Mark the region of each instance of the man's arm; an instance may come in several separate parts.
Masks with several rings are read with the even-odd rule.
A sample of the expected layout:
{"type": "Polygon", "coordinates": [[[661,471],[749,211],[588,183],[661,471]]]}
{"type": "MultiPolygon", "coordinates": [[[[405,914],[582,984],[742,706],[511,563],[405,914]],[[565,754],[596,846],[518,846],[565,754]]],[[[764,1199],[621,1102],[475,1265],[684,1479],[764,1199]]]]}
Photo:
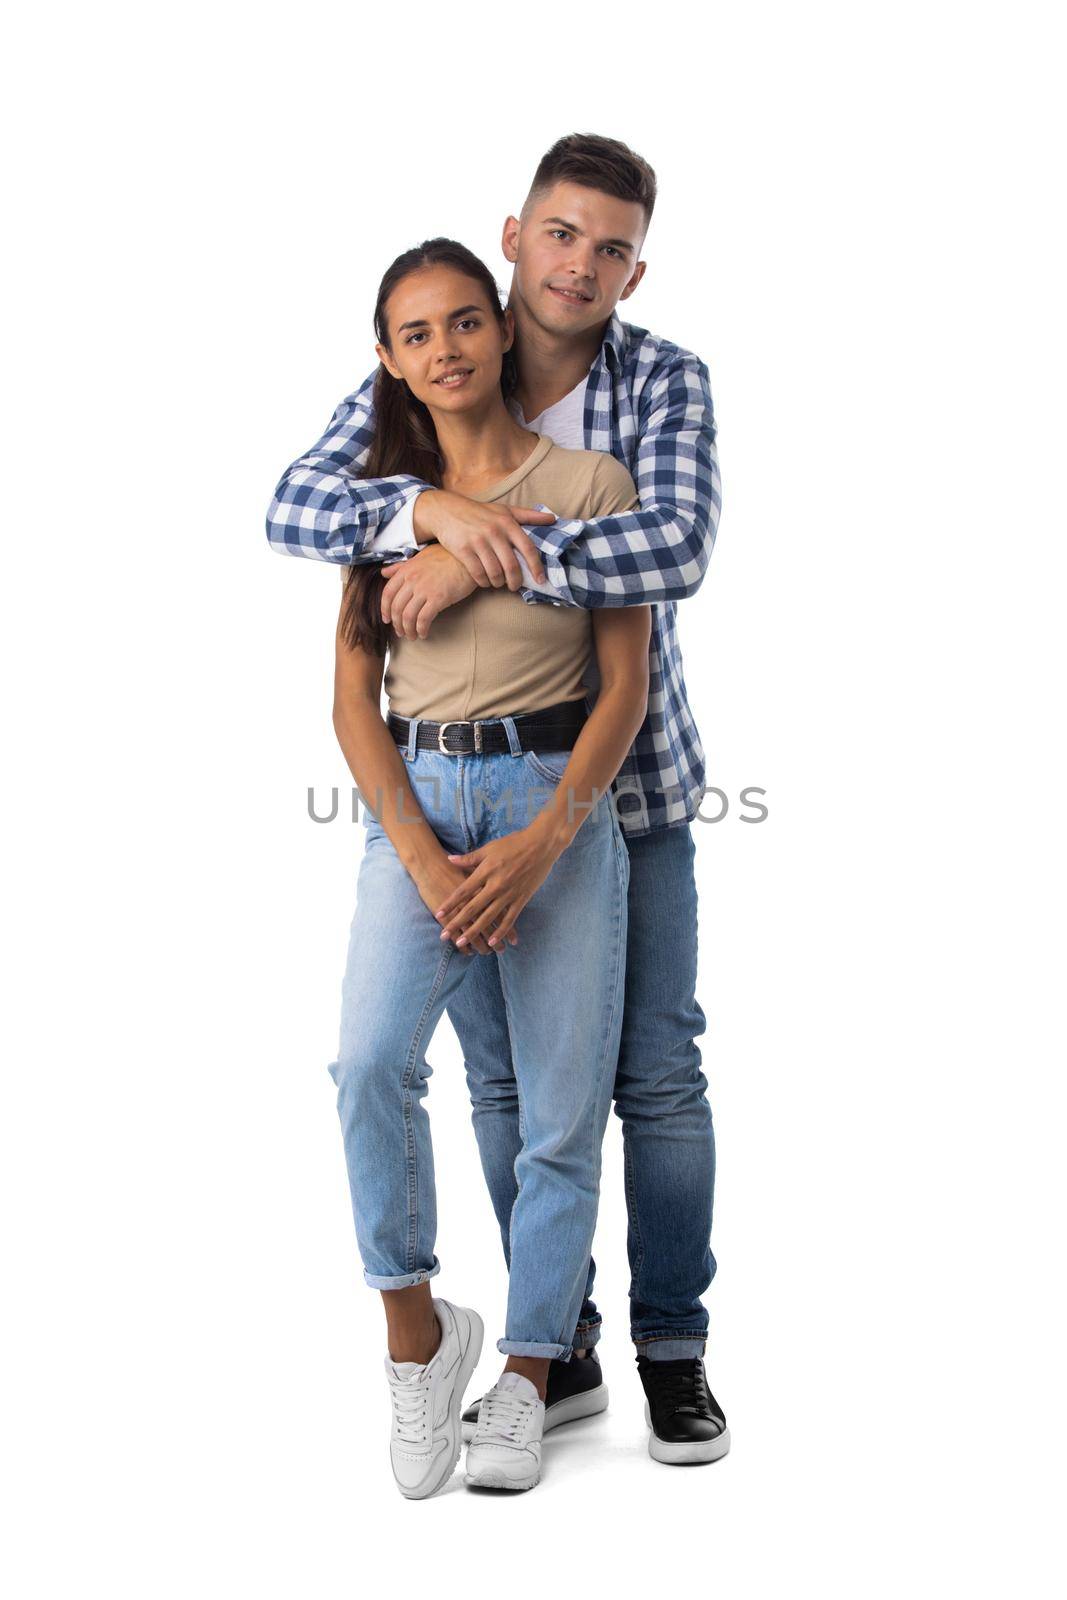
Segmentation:
{"type": "Polygon", "coordinates": [[[415,477],[402,475],[377,479],[361,479],[357,475],[366,462],[374,434],[373,375],[337,406],[327,430],[310,451],[291,464],[278,483],[267,516],[267,537],[275,550],[341,564],[384,560],[413,552],[418,547],[407,527],[394,542],[388,536],[387,525],[401,507],[428,486],[415,477]]]}
{"type": "MultiPolygon", "coordinates": [[[[534,583],[544,584],[539,555],[518,517],[538,517],[534,508],[482,504],[436,489],[408,474],[368,480],[357,475],[366,464],[375,428],[372,376],[338,406],[323,437],[288,468],[278,484],[267,515],[267,537],[274,548],[290,554],[312,557],[343,566],[406,559],[439,537],[476,584],[498,586],[506,581],[517,590],[532,571],[534,583]],[[447,531],[437,532],[428,512],[425,527],[418,528],[413,508],[423,493],[446,521],[447,531]]],[[[541,522],[552,523],[553,516],[544,514],[541,522]]]]}
{"type": "MultiPolygon", "coordinates": [[[[707,367],[694,356],[684,352],[662,373],[651,380],[639,406],[640,437],[633,473],[642,506],[638,511],[586,520],[561,519],[549,527],[527,527],[531,538],[541,552],[548,581],[563,599],[584,609],[682,600],[696,592],[702,581],[713,549],[721,504],[714,415],[707,367]]],[[[544,604],[546,595],[524,589],[523,599],[544,604]]]]}

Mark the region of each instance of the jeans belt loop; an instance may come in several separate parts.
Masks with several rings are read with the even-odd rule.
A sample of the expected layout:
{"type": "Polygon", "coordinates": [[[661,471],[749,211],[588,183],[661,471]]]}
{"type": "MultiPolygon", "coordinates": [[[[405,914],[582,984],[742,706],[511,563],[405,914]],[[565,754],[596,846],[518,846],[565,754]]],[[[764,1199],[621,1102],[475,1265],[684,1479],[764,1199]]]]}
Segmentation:
{"type": "Polygon", "coordinates": [[[506,716],[500,719],[503,724],[508,738],[510,755],[515,756],[522,756],[523,748],[512,716],[506,716]]]}

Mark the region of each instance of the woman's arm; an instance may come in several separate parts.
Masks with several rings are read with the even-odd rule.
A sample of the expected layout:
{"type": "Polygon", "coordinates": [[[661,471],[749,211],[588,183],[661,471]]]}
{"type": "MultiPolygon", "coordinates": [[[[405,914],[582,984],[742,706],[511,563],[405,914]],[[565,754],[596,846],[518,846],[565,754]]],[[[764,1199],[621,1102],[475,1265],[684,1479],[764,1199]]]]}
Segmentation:
{"type": "Polygon", "coordinates": [[[578,832],[599,798],[612,805],[609,789],[645,717],[648,697],[651,607],[597,610],[593,615],[594,638],[601,683],[595,705],[583,727],[550,803],[525,827],[464,856],[449,856],[450,861],[472,870],[461,886],[435,909],[445,934],[461,948],[473,938],[488,937],[490,946],[497,949],[505,938],[516,944],[515,919],[578,832]]]}
{"type": "MultiPolygon", "coordinates": [[[[342,639],[339,625],[335,643],[335,687],[333,719],[338,741],[358,789],[370,806],[431,913],[466,877],[451,861],[417,802],[404,760],[381,715],[381,689],[385,659],[349,646],[342,639]]],[[[486,955],[490,951],[484,937],[471,940],[472,948],[486,955]]]]}

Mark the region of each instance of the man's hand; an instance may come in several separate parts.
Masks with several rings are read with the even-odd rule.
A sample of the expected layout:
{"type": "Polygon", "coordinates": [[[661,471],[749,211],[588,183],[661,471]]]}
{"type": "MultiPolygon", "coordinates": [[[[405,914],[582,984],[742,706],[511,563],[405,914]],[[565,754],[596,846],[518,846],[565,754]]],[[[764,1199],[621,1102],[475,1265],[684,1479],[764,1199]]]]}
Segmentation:
{"type": "Polygon", "coordinates": [[[440,544],[429,544],[416,555],[402,562],[383,566],[384,583],[381,595],[381,614],[383,622],[392,624],[399,636],[413,639],[427,637],[432,620],[443,610],[472,594],[477,586],[460,563],[440,544]]]}
{"type": "Polygon", "coordinates": [[[518,505],[486,504],[449,491],[427,489],[416,497],[413,510],[413,527],[420,543],[433,538],[458,560],[478,587],[507,587],[517,592],[525,582],[515,552],[520,551],[535,582],[546,581],[539,552],[521,525],[547,525],[557,520],[553,514],[518,505]]]}

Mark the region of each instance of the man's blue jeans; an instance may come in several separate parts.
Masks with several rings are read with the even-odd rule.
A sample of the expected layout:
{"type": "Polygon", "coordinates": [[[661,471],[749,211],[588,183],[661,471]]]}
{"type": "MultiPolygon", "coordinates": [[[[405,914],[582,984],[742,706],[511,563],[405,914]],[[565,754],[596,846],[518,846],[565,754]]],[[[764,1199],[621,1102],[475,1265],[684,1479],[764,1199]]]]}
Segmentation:
{"type": "MultiPolygon", "coordinates": [[[[614,1093],[615,1109],[623,1124],[632,1339],[652,1359],[675,1359],[703,1354],[709,1319],[700,1299],[716,1271],[710,1244],[715,1163],[713,1124],[696,1037],[705,1030],[705,1017],[695,997],[697,958],[697,898],[694,874],[695,844],[689,823],[626,839],[630,864],[625,1006],[614,1093]]],[[[497,960],[478,956],[466,985],[449,1000],[447,1011],[463,1049],[482,1165],[509,1262],[509,1227],[516,1194],[515,1165],[522,1148],[518,1100],[497,960]]],[[[575,1349],[597,1342],[601,1319],[592,1300],[593,1261],[574,1341],[575,1349]]]]}

